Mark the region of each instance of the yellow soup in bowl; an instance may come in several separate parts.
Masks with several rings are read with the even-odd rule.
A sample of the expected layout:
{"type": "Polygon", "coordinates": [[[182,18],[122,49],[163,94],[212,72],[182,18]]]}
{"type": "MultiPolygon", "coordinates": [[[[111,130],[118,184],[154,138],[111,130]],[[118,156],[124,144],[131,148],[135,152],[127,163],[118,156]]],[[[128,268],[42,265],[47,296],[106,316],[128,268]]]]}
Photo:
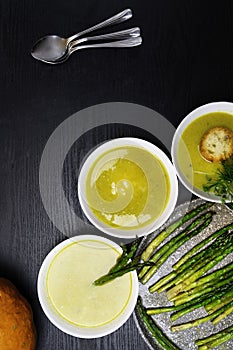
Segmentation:
{"type": "Polygon", "coordinates": [[[152,232],[163,224],[171,214],[174,209],[176,203],[178,192],[178,185],[175,170],[172,164],[164,152],[154,145],[144,140],[135,138],[119,138],[104,143],[94,150],[86,159],[80,171],[78,183],[78,192],[80,204],[85,214],[92,224],[100,230],[112,236],[124,238],[135,238],[152,232]]]}
{"type": "Polygon", "coordinates": [[[178,146],[178,161],[180,169],[188,181],[192,184],[197,188],[203,190],[203,185],[206,184],[208,178],[210,178],[216,175],[216,171],[222,167],[221,162],[211,162],[203,158],[200,152],[199,146],[202,138],[205,133],[210,129],[216,127],[223,127],[233,131],[233,115],[229,113],[225,112],[213,112],[201,116],[195,119],[186,127],[182,133],[178,146]]]}
{"type": "Polygon", "coordinates": [[[167,172],[160,160],[149,152],[141,148],[126,146],[111,150],[101,155],[93,164],[88,173],[86,183],[86,196],[88,204],[95,215],[99,220],[110,226],[120,226],[126,229],[130,228],[146,226],[152,222],[160,215],[167,203],[170,190],[170,185],[167,172]]]}
{"type": "Polygon", "coordinates": [[[138,280],[136,271],[132,271],[105,284],[100,286],[95,286],[94,281],[105,275],[116,262],[122,251],[121,247],[114,242],[102,237],[94,235],[80,235],[64,241],[55,247],[46,257],[41,266],[38,277],[38,294],[39,300],[44,311],[47,316],[54,325],[66,333],[81,338],[97,338],[111,333],[123,325],[133,312],[136,304],[138,293],[138,280]]]}

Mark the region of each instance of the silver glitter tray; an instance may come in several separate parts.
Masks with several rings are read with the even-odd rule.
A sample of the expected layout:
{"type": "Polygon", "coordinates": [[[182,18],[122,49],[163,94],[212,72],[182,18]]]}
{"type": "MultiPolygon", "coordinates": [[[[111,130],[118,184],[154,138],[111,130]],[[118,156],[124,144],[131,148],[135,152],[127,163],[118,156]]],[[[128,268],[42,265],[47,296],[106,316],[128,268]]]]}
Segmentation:
{"type": "MultiPolygon", "coordinates": [[[[172,303],[167,300],[165,292],[159,294],[155,293],[151,294],[147,288],[154,283],[158,279],[172,271],[172,265],[183,255],[196,244],[213,232],[233,221],[233,211],[224,205],[217,203],[210,208],[216,212],[211,223],[208,227],[195,237],[191,239],[173,253],[152,278],[143,286],[140,282],[139,289],[139,294],[142,298],[143,305],[146,307],[158,307],[172,305],[172,303]]],[[[197,347],[193,341],[210,335],[233,324],[233,313],[213,327],[212,322],[207,322],[199,326],[186,330],[173,333],[170,329],[171,326],[170,313],[165,313],[153,316],[156,323],[163,331],[174,343],[180,350],[197,350],[197,347]]],[[[161,346],[147,329],[144,323],[141,319],[136,308],[134,314],[134,319],[141,335],[151,350],[163,349],[161,346]]],[[[177,207],[170,219],[166,224],[166,226],[183,216],[186,211],[190,210],[203,203],[203,200],[198,199],[191,202],[185,203],[177,207]]],[[[199,308],[175,321],[173,324],[178,324],[207,315],[204,308],[199,308]]],[[[145,237],[140,244],[138,253],[140,254],[154,237],[165,227],[165,225],[157,231],[145,237]]],[[[233,350],[233,339],[215,348],[217,350],[233,350]]],[[[228,263],[233,260],[233,254],[231,253],[220,263],[214,267],[211,271],[220,267],[228,263]]],[[[173,233],[164,243],[179,232],[183,228],[180,228],[173,233]]]]}

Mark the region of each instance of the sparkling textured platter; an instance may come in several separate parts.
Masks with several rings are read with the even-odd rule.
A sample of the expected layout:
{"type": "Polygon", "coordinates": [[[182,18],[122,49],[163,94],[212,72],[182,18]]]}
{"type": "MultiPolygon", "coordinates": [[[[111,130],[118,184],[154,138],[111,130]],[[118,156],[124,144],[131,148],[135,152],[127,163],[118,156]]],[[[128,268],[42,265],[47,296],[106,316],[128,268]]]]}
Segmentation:
{"type": "MultiPolygon", "coordinates": [[[[172,305],[172,303],[167,300],[165,292],[151,294],[148,289],[158,279],[172,271],[172,266],[184,254],[195,245],[215,231],[233,221],[233,211],[223,204],[215,203],[211,208],[215,213],[212,222],[208,227],[195,237],[191,239],[179,248],[169,258],[145,285],[140,284],[139,289],[139,294],[145,307],[158,307],[172,305]]],[[[197,350],[194,340],[208,336],[221,330],[233,324],[233,313],[213,327],[212,322],[206,322],[196,327],[183,331],[173,333],[170,329],[171,325],[183,323],[207,315],[206,311],[202,307],[184,316],[172,323],[170,319],[170,312],[152,316],[156,323],[163,331],[176,345],[180,350],[197,350]]],[[[187,202],[177,207],[167,223],[157,231],[144,238],[140,244],[138,254],[141,254],[146,247],[150,242],[162,229],[183,216],[185,212],[191,210],[204,202],[203,200],[197,199],[191,202],[187,202]]],[[[134,319],[141,335],[151,350],[162,349],[162,348],[146,327],[144,323],[139,316],[137,308],[134,313],[134,319]]],[[[233,339],[214,348],[217,350],[233,350],[233,339]]],[[[221,262],[214,267],[212,271],[228,263],[233,260],[233,253],[231,253],[221,262]]],[[[182,225],[182,228],[177,229],[171,236],[164,241],[164,243],[181,231],[187,225],[182,225]]]]}

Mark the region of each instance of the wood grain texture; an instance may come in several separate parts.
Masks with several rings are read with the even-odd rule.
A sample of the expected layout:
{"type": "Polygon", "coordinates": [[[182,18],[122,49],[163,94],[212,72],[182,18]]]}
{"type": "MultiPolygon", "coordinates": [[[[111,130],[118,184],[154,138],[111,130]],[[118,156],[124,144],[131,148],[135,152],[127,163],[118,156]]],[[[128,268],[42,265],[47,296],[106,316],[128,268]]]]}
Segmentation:
{"type": "Polygon", "coordinates": [[[11,279],[32,304],[38,331],[37,350],[135,350],[148,349],[138,333],[132,317],[128,321],[122,328],[111,335],[97,340],[81,340],[63,334],[50,323],[42,312],[37,298],[36,283],[38,271],[45,256],[54,246],[65,238],[53,225],[48,218],[41,202],[38,181],[38,173],[41,154],[48,138],[55,128],[70,115],[85,107],[104,102],[119,101],[132,102],[150,107],[158,111],[176,126],[189,111],[206,102],[222,100],[233,101],[233,67],[232,63],[233,43],[233,4],[231,0],[226,0],[222,2],[198,1],[151,0],[146,2],[123,0],[81,1],[29,0],[1,0],[0,5],[0,78],[1,90],[0,137],[0,275],[11,279]],[[84,51],[73,55],[67,63],[59,66],[50,66],[33,60],[30,54],[30,49],[35,40],[49,33],[55,33],[66,36],[83,29],[130,6],[134,12],[134,17],[130,22],[121,24],[117,29],[140,25],[144,39],[143,46],[133,49],[84,51]]]}

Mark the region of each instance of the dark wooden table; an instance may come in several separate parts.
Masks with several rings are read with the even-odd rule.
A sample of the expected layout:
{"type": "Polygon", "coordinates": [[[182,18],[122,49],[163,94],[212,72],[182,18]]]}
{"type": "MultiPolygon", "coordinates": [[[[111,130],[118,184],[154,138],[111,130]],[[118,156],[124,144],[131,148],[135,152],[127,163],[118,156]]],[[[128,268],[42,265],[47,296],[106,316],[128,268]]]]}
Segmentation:
{"type": "MultiPolygon", "coordinates": [[[[213,101],[232,101],[233,93],[233,66],[232,62],[233,44],[233,1],[195,1],[153,0],[147,2],[122,0],[83,1],[33,0],[1,0],[0,5],[0,73],[1,95],[0,132],[0,275],[11,279],[32,304],[38,335],[37,350],[70,350],[74,349],[103,350],[139,350],[148,348],[141,338],[131,317],[123,327],[111,335],[95,340],[82,340],[66,335],[54,327],[45,316],[39,304],[36,287],[38,271],[45,256],[55,245],[67,237],[52,224],[48,217],[42,203],[39,190],[39,166],[42,153],[48,139],[57,126],[72,114],[87,107],[100,103],[121,101],[135,103],[149,107],[159,112],[176,127],[187,113],[202,104],[213,101]],[[118,50],[111,49],[82,51],[73,55],[67,63],[59,66],[50,66],[34,60],[30,55],[30,49],[35,40],[48,33],[56,33],[66,37],[128,7],[133,9],[134,17],[131,21],[120,25],[117,29],[140,25],[144,41],[142,47],[118,50]]],[[[119,130],[111,135],[117,136],[127,134],[124,126],[118,126],[119,130]]],[[[90,145],[96,141],[96,134],[88,138],[90,145]]],[[[129,129],[130,134],[134,135],[134,129],[129,129]]],[[[106,136],[109,129],[102,131],[106,136]]]]}

